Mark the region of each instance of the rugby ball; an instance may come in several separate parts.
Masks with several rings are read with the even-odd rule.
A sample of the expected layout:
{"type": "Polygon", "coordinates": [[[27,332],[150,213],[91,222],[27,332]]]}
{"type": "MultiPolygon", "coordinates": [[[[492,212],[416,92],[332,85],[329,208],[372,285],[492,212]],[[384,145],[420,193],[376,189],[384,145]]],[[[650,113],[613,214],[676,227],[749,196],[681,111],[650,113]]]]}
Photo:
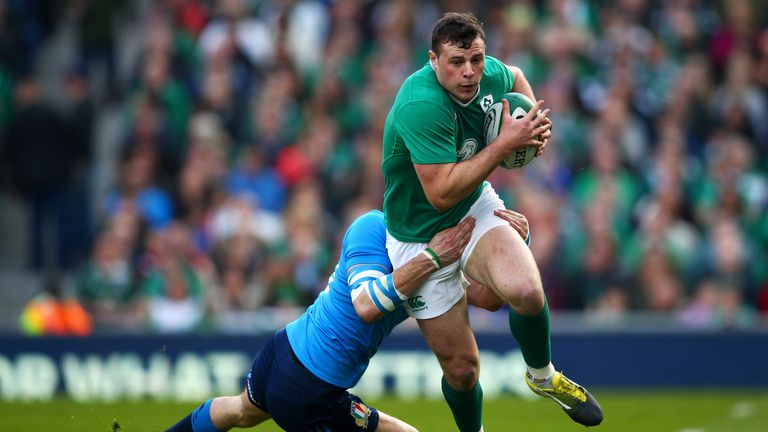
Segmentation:
{"type": "MultiPolygon", "coordinates": [[[[501,124],[503,106],[501,100],[490,106],[485,116],[483,130],[486,146],[498,137],[501,124]]],[[[537,147],[532,145],[517,150],[509,155],[506,159],[501,162],[501,166],[508,169],[514,169],[523,167],[530,163],[535,157],[537,152],[537,147]]],[[[501,96],[509,102],[511,116],[516,119],[524,117],[534,105],[530,98],[520,93],[512,92],[501,96]]]]}

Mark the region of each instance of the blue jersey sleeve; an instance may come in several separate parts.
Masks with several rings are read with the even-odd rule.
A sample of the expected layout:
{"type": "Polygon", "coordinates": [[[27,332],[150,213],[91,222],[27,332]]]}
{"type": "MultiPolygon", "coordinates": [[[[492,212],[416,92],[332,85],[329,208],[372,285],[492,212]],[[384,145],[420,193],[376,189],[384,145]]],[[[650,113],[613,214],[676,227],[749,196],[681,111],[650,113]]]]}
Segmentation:
{"type": "Polygon", "coordinates": [[[392,266],[386,250],[386,231],[383,213],[379,211],[374,211],[366,214],[358,219],[349,229],[344,239],[343,254],[342,258],[347,271],[348,281],[352,280],[353,274],[359,274],[365,271],[372,271],[381,273],[376,277],[392,272],[392,266]]]}
{"type": "Polygon", "coordinates": [[[407,299],[395,289],[392,277],[393,270],[386,249],[386,230],[382,212],[369,212],[352,225],[348,233],[344,247],[344,259],[347,283],[350,289],[350,294],[352,302],[366,289],[371,299],[378,309],[385,314],[394,310],[407,299]]]}

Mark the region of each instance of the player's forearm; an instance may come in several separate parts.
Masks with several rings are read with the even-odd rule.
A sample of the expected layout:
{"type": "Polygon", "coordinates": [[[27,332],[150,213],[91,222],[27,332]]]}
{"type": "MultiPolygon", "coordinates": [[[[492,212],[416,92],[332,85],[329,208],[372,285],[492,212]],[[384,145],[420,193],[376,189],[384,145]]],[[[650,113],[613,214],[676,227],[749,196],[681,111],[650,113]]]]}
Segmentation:
{"type": "MultiPolygon", "coordinates": [[[[392,281],[395,289],[401,294],[406,297],[410,297],[416,294],[422,285],[437,268],[430,259],[423,254],[419,254],[404,265],[392,273],[392,281]]],[[[366,292],[358,296],[353,303],[356,311],[363,321],[367,323],[371,323],[386,315],[389,311],[386,312],[379,309],[373,299],[376,295],[375,291],[372,295],[367,289],[366,292]]]]}
{"type": "Polygon", "coordinates": [[[428,200],[439,211],[444,211],[452,207],[465,198],[478,188],[504,159],[506,155],[496,141],[468,160],[453,164],[447,175],[438,176],[431,184],[433,190],[431,194],[424,184],[428,200]]]}
{"type": "Polygon", "coordinates": [[[399,292],[408,297],[415,295],[422,285],[437,269],[431,260],[422,253],[408,261],[404,266],[397,269],[393,274],[393,281],[395,286],[399,292]]]}

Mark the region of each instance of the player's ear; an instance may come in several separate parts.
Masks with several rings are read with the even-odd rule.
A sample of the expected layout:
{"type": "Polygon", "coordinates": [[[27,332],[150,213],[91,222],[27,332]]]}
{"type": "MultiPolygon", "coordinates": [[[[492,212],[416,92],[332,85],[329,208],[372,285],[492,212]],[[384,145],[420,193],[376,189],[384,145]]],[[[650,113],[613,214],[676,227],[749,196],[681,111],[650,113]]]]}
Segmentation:
{"type": "Polygon", "coordinates": [[[437,56],[435,52],[431,50],[430,49],[428,53],[429,57],[429,61],[431,66],[433,70],[436,70],[437,68],[437,56]]]}

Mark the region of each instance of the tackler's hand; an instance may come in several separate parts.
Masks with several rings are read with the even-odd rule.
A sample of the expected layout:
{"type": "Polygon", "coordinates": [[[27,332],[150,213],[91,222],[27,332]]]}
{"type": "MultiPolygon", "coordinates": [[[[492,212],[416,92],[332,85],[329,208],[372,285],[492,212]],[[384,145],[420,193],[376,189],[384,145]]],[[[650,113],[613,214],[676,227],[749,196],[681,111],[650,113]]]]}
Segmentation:
{"type": "Polygon", "coordinates": [[[436,234],[429,243],[428,246],[438,255],[442,268],[457,261],[461,256],[471,237],[472,232],[475,226],[475,219],[471,217],[467,217],[454,227],[448,228],[436,234]]]}

